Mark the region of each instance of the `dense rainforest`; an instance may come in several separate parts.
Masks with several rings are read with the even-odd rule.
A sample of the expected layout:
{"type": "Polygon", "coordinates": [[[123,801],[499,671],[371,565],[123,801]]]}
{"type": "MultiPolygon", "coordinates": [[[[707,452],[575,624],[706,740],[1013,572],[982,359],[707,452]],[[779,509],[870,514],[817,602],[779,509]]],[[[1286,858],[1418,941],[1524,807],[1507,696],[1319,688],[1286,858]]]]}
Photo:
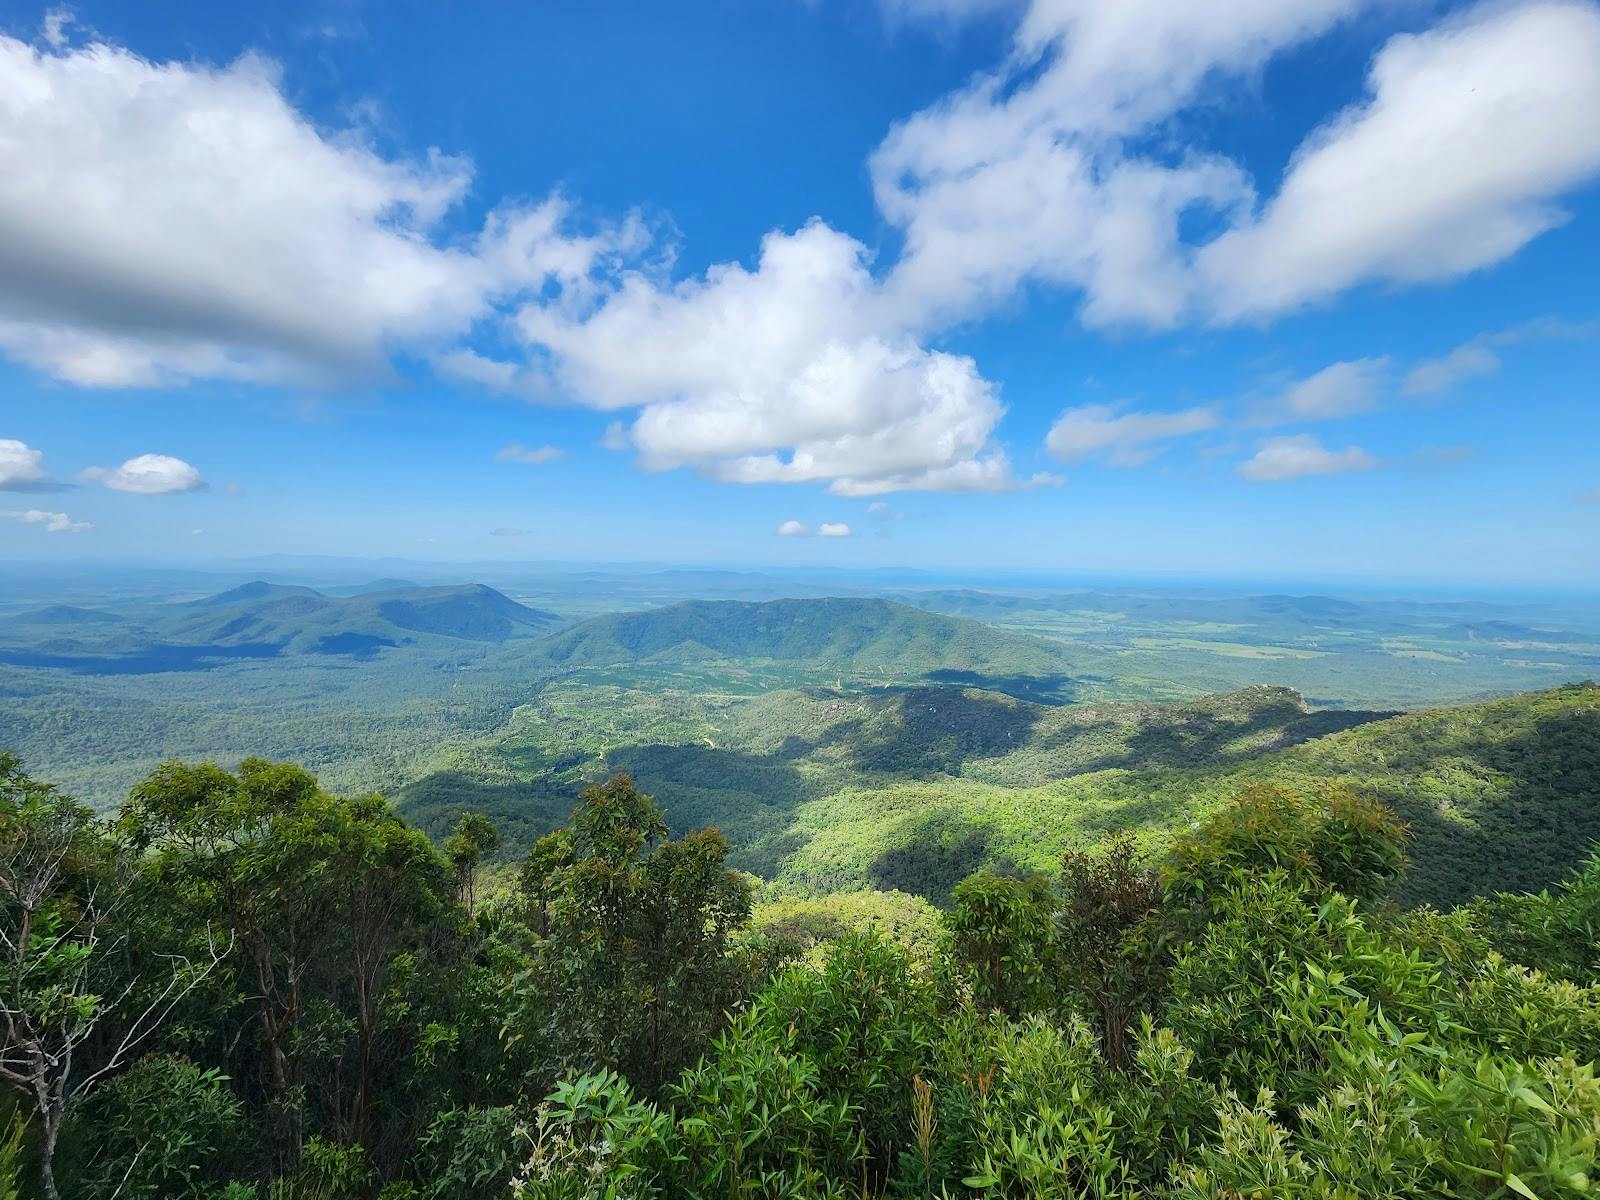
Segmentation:
{"type": "Polygon", "coordinates": [[[583,788],[567,823],[513,853],[485,815],[465,811],[436,845],[379,795],[335,796],[297,766],[248,758],[235,770],[171,760],[151,773],[113,814],[99,816],[0,756],[0,1082],[0,1196],[79,1200],[476,1200],[483,1197],[1400,1197],[1590,1196],[1600,1130],[1600,858],[1592,854],[1546,891],[1482,895],[1448,909],[1403,903],[1413,831],[1369,790],[1330,779],[1248,780],[1158,845],[1119,834],[1066,847],[1046,869],[978,869],[955,884],[938,909],[898,894],[758,903],[758,880],[729,866],[730,843],[717,830],[670,832],[661,808],[625,774],[583,788]]]}

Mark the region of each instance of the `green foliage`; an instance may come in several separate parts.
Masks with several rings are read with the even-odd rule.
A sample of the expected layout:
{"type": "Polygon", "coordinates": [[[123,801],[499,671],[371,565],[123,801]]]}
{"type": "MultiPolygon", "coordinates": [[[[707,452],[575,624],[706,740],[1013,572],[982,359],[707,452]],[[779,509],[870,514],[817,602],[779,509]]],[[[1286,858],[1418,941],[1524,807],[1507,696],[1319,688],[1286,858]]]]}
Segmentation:
{"type": "Polygon", "coordinates": [[[820,971],[798,965],[770,981],[750,1007],[756,1021],[816,1067],[826,1095],[847,1105],[859,1123],[869,1171],[875,1178],[889,1172],[910,1128],[912,1079],[927,1062],[935,1031],[934,994],[929,979],[915,968],[905,950],[873,933],[843,936],[830,950],[820,971]]]}
{"type": "Polygon", "coordinates": [[[23,1180],[26,1168],[26,1150],[27,1120],[20,1111],[14,1111],[0,1136],[0,1200],[21,1200],[23,1193],[23,1180]]]}
{"type": "Polygon", "coordinates": [[[502,1107],[450,1109],[437,1114],[419,1144],[417,1170],[422,1180],[419,1192],[420,1200],[474,1200],[481,1196],[507,1194],[524,1148],[521,1123],[513,1107],[502,1107]]]}
{"type": "Polygon", "coordinates": [[[750,888],[743,876],[726,868],[727,842],[715,831],[701,831],[670,841],[659,808],[624,775],[586,789],[565,837],[537,845],[524,876],[524,903],[546,932],[512,1024],[517,1038],[548,1055],[553,1072],[599,1066],[617,1070],[652,1094],[698,1054],[721,1023],[743,980],[731,951],[733,935],[750,919],[750,888]]]}
{"type": "Polygon", "coordinates": [[[538,1109],[531,1129],[524,1131],[529,1150],[513,1178],[511,1193],[517,1200],[642,1200],[662,1195],[677,1155],[670,1148],[671,1118],[635,1098],[626,1082],[614,1072],[608,1071],[565,1079],[538,1109]]]}
{"type": "Polygon", "coordinates": [[[1023,635],[1000,632],[978,622],[929,613],[881,599],[830,598],[749,603],[734,601],[689,601],[643,612],[619,613],[594,618],[546,640],[538,649],[541,660],[568,667],[663,661],[677,663],[720,658],[802,660],[824,667],[915,675],[939,669],[1045,674],[1063,667],[1066,657],[1056,644],[1023,635]]]}
{"type": "Polygon", "coordinates": [[[1246,787],[1235,800],[1196,830],[1175,838],[1163,868],[1163,881],[1176,900],[1203,905],[1241,873],[1281,871],[1311,890],[1336,891],[1355,898],[1380,897],[1404,865],[1405,830],[1386,808],[1339,785],[1299,794],[1277,785],[1259,784],[1246,787]]]}
{"type": "Polygon", "coordinates": [[[1600,982],[1600,852],[1591,854],[1578,873],[1555,888],[1532,895],[1497,895],[1475,902],[1469,909],[1473,922],[1493,945],[1508,957],[1556,977],[1578,983],[1600,982]]]}
{"type": "Polygon", "coordinates": [[[954,907],[946,917],[956,957],[964,969],[977,1005],[1015,1015],[1033,1011],[1051,1002],[1049,970],[1053,960],[1052,924],[1056,898],[1046,880],[1038,876],[1020,878],[983,872],[970,876],[954,889],[954,907]]]}
{"type": "Polygon", "coordinates": [[[829,1083],[815,1062],[801,1051],[795,1031],[774,1032],[753,1012],[735,1020],[706,1060],[685,1072],[669,1094],[678,1116],[675,1126],[679,1157],[674,1171],[690,1194],[792,1197],[824,1195],[865,1167],[859,1112],[845,1097],[829,1095],[829,1083]]]}
{"type": "Polygon", "coordinates": [[[242,1104],[217,1068],[203,1068],[171,1055],[147,1057],[106,1083],[73,1112],[63,1132],[64,1153],[59,1167],[62,1196],[87,1200],[116,1195],[127,1200],[219,1200],[240,1159],[248,1128],[242,1104]]]}
{"type": "Polygon", "coordinates": [[[1163,983],[1164,951],[1158,918],[1164,898],[1158,876],[1141,862],[1132,839],[1122,834],[1097,851],[1072,851],[1063,857],[1055,933],[1055,966],[1074,1003],[1095,1016],[1107,1062],[1116,1069],[1126,1066],[1128,1030],[1137,1016],[1146,1011],[1163,983]]]}
{"type": "Polygon", "coordinates": [[[818,898],[783,898],[758,902],[753,910],[750,933],[771,940],[818,967],[825,962],[832,947],[848,934],[875,932],[904,948],[915,963],[931,966],[943,951],[945,935],[941,912],[921,897],[899,892],[841,892],[818,898]]]}

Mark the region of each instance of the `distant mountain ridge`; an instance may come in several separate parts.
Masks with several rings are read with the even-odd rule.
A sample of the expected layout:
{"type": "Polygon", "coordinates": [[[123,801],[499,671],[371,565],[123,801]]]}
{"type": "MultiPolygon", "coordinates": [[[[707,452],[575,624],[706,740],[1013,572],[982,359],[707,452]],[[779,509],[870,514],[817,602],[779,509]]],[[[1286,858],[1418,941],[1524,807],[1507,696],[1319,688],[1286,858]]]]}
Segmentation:
{"type": "Polygon", "coordinates": [[[89,609],[65,604],[56,604],[18,614],[8,619],[18,624],[41,625],[77,625],[125,621],[124,616],[108,610],[89,609]]]}
{"type": "Polygon", "coordinates": [[[892,601],[872,598],[809,598],[766,601],[691,600],[644,611],[609,614],[587,620],[547,639],[537,648],[538,659],[553,666],[603,666],[627,663],[673,663],[735,658],[806,661],[815,664],[908,674],[961,671],[1049,675],[1070,669],[1070,655],[1062,645],[1042,638],[1002,631],[969,619],[928,612],[892,601]]]}
{"type": "Polygon", "coordinates": [[[306,586],[276,584],[257,580],[208,596],[176,604],[131,609],[127,614],[57,605],[0,622],[0,663],[62,669],[81,674],[130,674],[202,669],[227,660],[301,654],[340,655],[364,658],[426,637],[474,643],[502,643],[517,637],[538,637],[559,619],[553,614],[525,606],[482,584],[390,587],[333,597],[306,586]],[[49,627],[52,637],[40,639],[38,629],[49,627]],[[5,637],[6,627],[16,627],[17,635],[5,637]]]}
{"type": "Polygon", "coordinates": [[[519,634],[538,633],[557,619],[553,614],[523,606],[495,589],[479,584],[430,587],[401,587],[341,597],[329,596],[307,587],[279,585],[257,581],[184,605],[185,613],[156,625],[163,635],[192,644],[236,645],[246,643],[277,644],[289,652],[341,653],[398,644],[410,633],[477,641],[501,642],[519,634]]]}

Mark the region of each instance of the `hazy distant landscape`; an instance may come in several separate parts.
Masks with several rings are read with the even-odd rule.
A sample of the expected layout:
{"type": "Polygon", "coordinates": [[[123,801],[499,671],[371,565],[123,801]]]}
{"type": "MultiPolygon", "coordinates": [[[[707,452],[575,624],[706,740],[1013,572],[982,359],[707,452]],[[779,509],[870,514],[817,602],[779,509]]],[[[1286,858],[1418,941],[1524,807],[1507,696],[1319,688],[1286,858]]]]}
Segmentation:
{"type": "MultiPolygon", "coordinates": [[[[672,830],[717,826],[731,839],[734,863],[764,879],[775,896],[893,888],[944,902],[955,883],[979,866],[1045,869],[1071,844],[1125,829],[1160,840],[1253,779],[1345,778],[1375,790],[1422,833],[1412,893],[1450,903],[1481,887],[1532,888],[1564,875],[1600,828],[1600,811],[1579,801],[1595,775],[1541,780],[1533,749],[1520,758],[1505,745],[1555,721],[1593,722],[1593,699],[1484,701],[1600,677],[1600,611],[1591,606],[1119,588],[914,587],[862,577],[795,579],[755,572],[591,569],[504,574],[500,585],[340,575],[310,583],[251,580],[214,592],[216,575],[79,578],[54,601],[13,594],[0,618],[0,741],[85,800],[108,809],[167,756],[233,763],[253,753],[305,764],[333,788],[385,790],[405,816],[441,838],[463,811],[485,812],[504,830],[508,857],[564,821],[579,788],[624,769],[660,801],[672,830]],[[1507,860],[1463,837],[1465,827],[1488,848],[1523,796],[1554,786],[1562,796],[1541,820],[1562,842],[1507,860]],[[1446,706],[1476,733],[1441,740],[1434,717],[1395,714],[1446,706]],[[1373,770],[1371,754],[1398,739],[1412,765],[1373,770]]],[[[1588,753],[1552,743],[1555,756],[1588,753]]]]}
{"type": "MultiPolygon", "coordinates": [[[[427,787],[428,776],[483,744],[543,738],[551,768],[522,768],[522,782],[570,796],[575,754],[592,774],[612,755],[654,746],[700,745],[749,708],[775,714],[792,703],[796,738],[818,734],[803,691],[830,688],[840,700],[893,688],[950,685],[1042,704],[1189,700],[1259,684],[1294,689],[1311,709],[1400,710],[1480,699],[1600,676],[1600,613],[1595,606],[1242,594],[1202,590],[909,587],[856,576],[791,579],[765,573],[619,569],[505,573],[497,584],[363,578],[358,567],[312,585],[177,571],[9,577],[0,623],[0,741],[96,805],[111,806],[158,761],[172,754],[229,761],[260,752],[304,763],[338,786],[427,787]]],[[[439,568],[410,563],[414,575],[439,568]]]]}

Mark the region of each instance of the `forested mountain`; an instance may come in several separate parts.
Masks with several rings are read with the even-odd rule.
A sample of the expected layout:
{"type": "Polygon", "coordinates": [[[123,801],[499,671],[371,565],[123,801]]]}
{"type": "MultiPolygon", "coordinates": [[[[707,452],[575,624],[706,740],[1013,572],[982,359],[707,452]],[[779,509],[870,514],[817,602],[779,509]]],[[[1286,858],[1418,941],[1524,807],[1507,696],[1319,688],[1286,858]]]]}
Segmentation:
{"type": "Polygon", "coordinates": [[[560,666],[600,666],[625,663],[684,663],[720,659],[795,660],[859,671],[881,671],[898,677],[942,671],[1042,675],[1067,670],[1070,657],[1060,645],[1038,638],[1006,633],[974,621],[933,614],[882,599],[820,598],[761,602],[688,601],[648,611],[612,614],[594,618],[550,638],[540,649],[540,659],[560,666]]]}

